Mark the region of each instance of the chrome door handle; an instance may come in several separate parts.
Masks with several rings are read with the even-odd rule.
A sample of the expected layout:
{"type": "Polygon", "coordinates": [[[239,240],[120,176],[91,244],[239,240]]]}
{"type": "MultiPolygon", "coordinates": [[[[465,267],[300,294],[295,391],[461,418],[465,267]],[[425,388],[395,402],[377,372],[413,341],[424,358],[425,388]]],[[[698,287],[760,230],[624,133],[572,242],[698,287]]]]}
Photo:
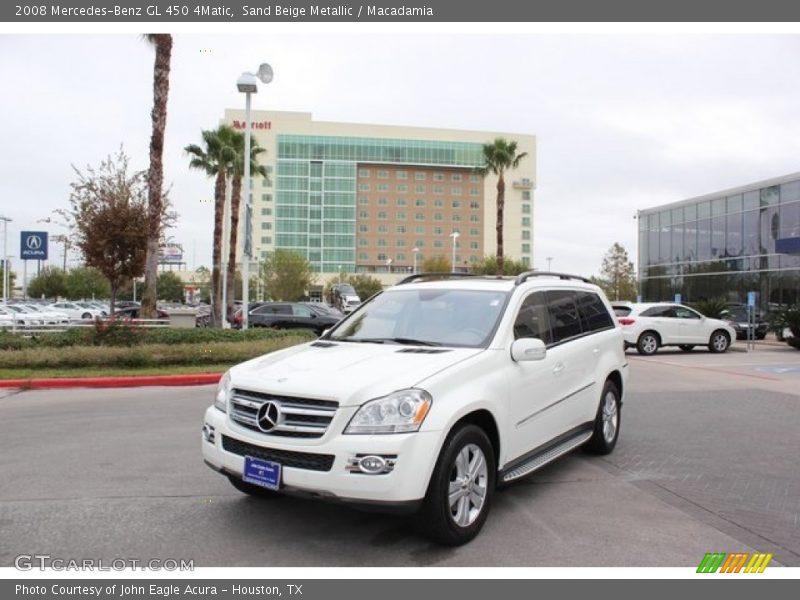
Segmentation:
{"type": "Polygon", "coordinates": [[[559,374],[563,371],[565,367],[563,363],[559,363],[554,367],[553,372],[555,375],[559,374]]]}

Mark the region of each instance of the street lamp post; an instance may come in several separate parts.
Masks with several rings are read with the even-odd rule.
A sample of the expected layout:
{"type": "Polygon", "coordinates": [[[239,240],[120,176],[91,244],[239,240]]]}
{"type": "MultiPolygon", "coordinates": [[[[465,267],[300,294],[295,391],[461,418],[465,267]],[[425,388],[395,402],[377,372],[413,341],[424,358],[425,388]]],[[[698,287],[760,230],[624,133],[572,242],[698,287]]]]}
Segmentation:
{"type": "Polygon", "coordinates": [[[553,258],[554,257],[546,257],[546,259],[548,263],[548,272],[552,271],[551,270],[551,265],[553,258]]]}
{"type": "Polygon", "coordinates": [[[256,77],[266,84],[271,83],[273,76],[273,71],[269,64],[262,62],[256,74],[246,72],[241,75],[237,81],[238,91],[246,95],[246,115],[244,165],[244,175],[245,187],[244,194],[245,200],[244,204],[245,210],[245,227],[242,278],[243,280],[242,329],[246,330],[248,326],[249,276],[252,244],[251,218],[252,214],[250,173],[251,151],[251,95],[258,92],[256,77]]]}
{"type": "Polygon", "coordinates": [[[452,252],[452,256],[451,267],[453,272],[457,271],[456,270],[455,264],[456,262],[456,252],[457,240],[461,234],[457,231],[453,231],[450,235],[453,239],[452,252]]]}
{"type": "Polygon", "coordinates": [[[2,220],[4,224],[4,237],[3,260],[3,280],[2,284],[3,290],[3,304],[7,303],[9,292],[9,270],[7,246],[7,241],[8,237],[7,232],[8,223],[12,221],[10,218],[0,215],[0,220],[2,220]]]}
{"type": "Polygon", "coordinates": [[[417,273],[417,267],[419,248],[415,246],[412,250],[413,254],[413,273],[417,273]]]}

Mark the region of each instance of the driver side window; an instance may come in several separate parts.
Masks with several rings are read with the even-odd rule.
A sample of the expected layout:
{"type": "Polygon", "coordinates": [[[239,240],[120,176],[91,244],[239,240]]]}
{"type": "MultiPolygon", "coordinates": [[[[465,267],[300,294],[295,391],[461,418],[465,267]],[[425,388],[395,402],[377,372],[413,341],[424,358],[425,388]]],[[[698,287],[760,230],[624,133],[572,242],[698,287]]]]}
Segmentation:
{"type": "Polygon", "coordinates": [[[527,338],[540,338],[547,346],[553,342],[545,297],[543,292],[534,292],[525,298],[518,312],[514,325],[514,339],[527,338]]]}

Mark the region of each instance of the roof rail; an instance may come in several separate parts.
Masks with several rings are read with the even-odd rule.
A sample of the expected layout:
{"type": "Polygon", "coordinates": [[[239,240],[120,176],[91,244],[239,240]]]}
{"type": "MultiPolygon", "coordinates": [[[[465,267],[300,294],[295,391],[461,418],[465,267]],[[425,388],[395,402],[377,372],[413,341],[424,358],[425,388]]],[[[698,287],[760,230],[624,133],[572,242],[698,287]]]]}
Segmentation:
{"type": "Polygon", "coordinates": [[[394,285],[401,285],[411,283],[421,279],[447,279],[479,277],[486,277],[485,275],[473,273],[463,273],[465,272],[458,273],[454,272],[446,273],[429,272],[427,273],[418,273],[405,277],[394,285]]]}
{"type": "Polygon", "coordinates": [[[525,282],[532,277],[556,277],[563,280],[578,280],[587,283],[592,283],[589,279],[576,275],[562,273],[542,271],[527,271],[518,275],[515,280],[515,286],[518,286],[525,282]]]}

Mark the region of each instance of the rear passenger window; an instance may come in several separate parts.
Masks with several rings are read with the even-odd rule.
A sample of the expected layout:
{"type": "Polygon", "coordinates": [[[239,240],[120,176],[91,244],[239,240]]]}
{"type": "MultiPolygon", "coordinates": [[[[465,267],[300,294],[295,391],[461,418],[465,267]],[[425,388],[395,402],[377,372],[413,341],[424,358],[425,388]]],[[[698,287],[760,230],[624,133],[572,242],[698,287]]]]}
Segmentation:
{"type": "Polygon", "coordinates": [[[583,319],[583,329],[589,331],[598,331],[608,329],[614,327],[614,323],[604,304],[598,295],[594,293],[580,291],[576,293],[579,310],[583,319]]]}
{"type": "Polygon", "coordinates": [[[553,336],[554,344],[579,335],[583,332],[582,331],[580,316],[574,299],[575,293],[569,290],[554,290],[545,292],[549,317],[553,336]]]}
{"type": "Polygon", "coordinates": [[[540,338],[546,345],[552,343],[552,338],[549,321],[546,300],[543,292],[536,292],[531,294],[523,301],[514,324],[514,339],[527,338],[540,338]]]}
{"type": "Polygon", "coordinates": [[[642,312],[640,316],[647,317],[672,317],[673,315],[671,306],[655,306],[657,307],[652,307],[642,312]]]}

